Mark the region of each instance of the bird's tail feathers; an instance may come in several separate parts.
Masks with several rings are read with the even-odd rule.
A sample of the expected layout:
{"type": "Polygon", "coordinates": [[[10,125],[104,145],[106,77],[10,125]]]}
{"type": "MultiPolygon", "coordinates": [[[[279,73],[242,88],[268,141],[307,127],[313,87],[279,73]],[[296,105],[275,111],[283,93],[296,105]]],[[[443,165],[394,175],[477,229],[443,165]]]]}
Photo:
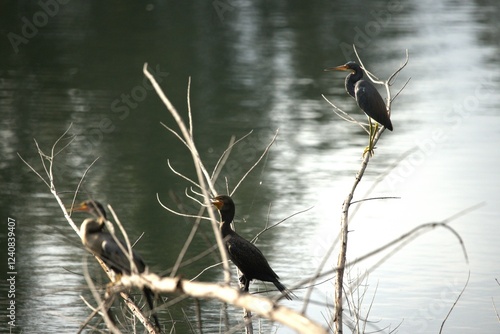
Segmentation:
{"type": "Polygon", "coordinates": [[[291,300],[294,298],[296,298],[296,296],[292,291],[287,289],[283,284],[278,281],[274,281],[273,283],[279,291],[283,294],[286,299],[291,300]]]}
{"type": "Polygon", "coordinates": [[[161,331],[161,328],[159,320],[157,315],[155,311],[154,310],[154,304],[153,302],[154,294],[152,290],[146,287],[144,287],[143,292],[145,296],[146,300],[151,311],[151,314],[154,320],[157,329],[161,331]]]}

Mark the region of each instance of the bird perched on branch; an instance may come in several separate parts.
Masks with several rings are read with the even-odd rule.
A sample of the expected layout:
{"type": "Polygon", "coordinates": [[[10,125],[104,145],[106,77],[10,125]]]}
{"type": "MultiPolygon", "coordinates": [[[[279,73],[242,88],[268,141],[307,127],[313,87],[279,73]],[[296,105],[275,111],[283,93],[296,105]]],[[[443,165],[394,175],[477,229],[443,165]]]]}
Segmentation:
{"type": "Polygon", "coordinates": [[[363,70],[357,63],[350,61],[343,65],[326,69],[323,71],[350,71],[345,80],[345,86],[346,90],[356,101],[358,105],[365,113],[368,116],[370,129],[370,143],[368,149],[371,153],[373,149],[373,139],[378,128],[378,123],[373,131],[371,120],[372,119],[379,123],[391,131],[394,130],[384,101],[380,94],[370,81],[363,79],[363,70]]]}
{"type": "MultiPolygon", "coordinates": [[[[95,218],[88,218],[83,221],[80,228],[80,232],[83,245],[106,264],[117,276],[118,278],[122,275],[129,275],[133,272],[140,274],[146,271],[147,267],[140,255],[136,252],[132,250],[131,257],[128,256],[128,249],[124,241],[115,237],[104,229],[107,218],[106,212],[101,203],[93,200],[87,200],[72,211],[82,211],[90,213],[95,218]]],[[[143,292],[153,316],[157,330],[161,329],[159,321],[157,316],[154,312],[153,298],[154,294],[149,288],[144,287],[143,292]]]]}
{"type": "Polygon", "coordinates": [[[228,195],[220,195],[211,200],[212,204],[219,210],[222,220],[221,231],[226,247],[227,252],[231,260],[238,268],[242,274],[239,280],[244,286],[244,291],[249,292],[249,284],[251,280],[256,279],[263,281],[272,282],[276,287],[287,299],[291,300],[293,293],[287,289],[284,285],[280,283],[278,275],[273,271],[268,262],[262,253],[256,246],[239,235],[233,230],[230,225],[233,220],[235,213],[235,206],[233,200],[228,195]]]}

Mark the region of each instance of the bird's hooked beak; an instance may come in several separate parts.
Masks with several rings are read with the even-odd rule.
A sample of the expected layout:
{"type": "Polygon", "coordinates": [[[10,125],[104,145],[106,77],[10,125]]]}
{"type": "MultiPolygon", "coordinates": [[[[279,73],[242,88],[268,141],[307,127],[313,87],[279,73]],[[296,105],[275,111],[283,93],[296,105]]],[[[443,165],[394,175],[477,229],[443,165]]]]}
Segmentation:
{"type": "Polygon", "coordinates": [[[340,65],[342,66],[333,67],[324,69],[324,71],[346,71],[351,69],[346,65],[340,65]]]}
{"type": "Polygon", "coordinates": [[[213,205],[219,210],[221,209],[223,205],[223,201],[217,198],[212,198],[210,201],[212,205],[213,205]]]}
{"type": "Polygon", "coordinates": [[[90,210],[89,206],[84,202],[77,206],[78,207],[73,207],[73,209],[69,208],[67,208],[68,213],[77,212],[89,212],[90,210]]]}

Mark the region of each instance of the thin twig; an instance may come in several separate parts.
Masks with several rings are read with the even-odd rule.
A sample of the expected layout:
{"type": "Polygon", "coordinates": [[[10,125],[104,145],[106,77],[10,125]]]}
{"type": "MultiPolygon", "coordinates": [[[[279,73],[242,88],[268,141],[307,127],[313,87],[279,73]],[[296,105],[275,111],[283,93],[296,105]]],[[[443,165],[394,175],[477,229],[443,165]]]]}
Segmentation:
{"type": "Polygon", "coordinates": [[[196,219],[195,223],[194,223],[189,235],[184,244],[178,256],[171,273],[169,277],[175,277],[185,255],[197,231],[201,221],[201,215],[204,213],[205,209],[204,207],[201,207],[198,214],[199,218],[196,219]]]}
{"type": "Polygon", "coordinates": [[[74,193],[70,208],[70,216],[73,211],[74,205],[76,201],[77,196],[79,192],[79,190],[87,174],[95,163],[96,163],[99,158],[98,156],[86,169],[82,175],[74,193]]]}
{"type": "Polygon", "coordinates": [[[406,54],[406,55],[404,63],[391,75],[387,81],[388,86],[393,84],[393,80],[407,65],[409,61],[409,53],[408,49],[405,50],[406,54]]]}
{"type": "Polygon", "coordinates": [[[189,124],[189,131],[191,138],[195,139],[194,138],[193,127],[192,115],[190,99],[191,78],[191,76],[188,77],[187,94],[186,93],[187,103],[188,114],[189,124]]]}
{"type": "Polygon", "coordinates": [[[165,209],[170,212],[181,217],[194,218],[199,219],[197,218],[204,219],[210,221],[210,218],[206,217],[201,217],[197,215],[187,214],[182,213],[174,210],[165,205],[160,199],[159,196],[158,192],[156,195],[158,203],[165,209]]]}
{"type": "Polygon", "coordinates": [[[492,303],[496,316],[498,321],[500,322],[500,316],[498,311],[494,300],[492,296],[492,303]]]}
{"type": "Polygon", "coordinates": [[[391,101],[392,102],[396,101],[395,100],[399,95],[406,87],[409,82],[410,82],[411,78],[410,76],[401,88],[394,96],[391,101]]]}
{"type": "Polygon", "coordinates": [[[290,215],[286,217],[274,224],[270,226],[267,226],[253,237],[251,241],[253,243],[255,243],[261,235],[267,231],[272,229],[276,227],[281,224],[287,220],[292,218],[296,216],[306,212],[314,208],[313,206],[308,208],[297,212],[290,215]]]}
{"type": "Polygon", "coordinates": [[[170,159],[167,159],[167,163],[172,172],[187,181],[199,188],[201,186],[198,184],[194,181],[181,173],[176,171],[170,163],[170,159]]]}
{"type": "Polygon", "coordinates": [[[240,185],[245,179],[247,177],[266,155],[269,151],[271,147],[274,143],[275,142],[279,132],[279,129],[277,129],[274,136],[261,155],[257,160],[251,167],[243,176],[237,184],[232,191],[230,195],[231,196],[235,193],[237,189],[240,185]]]}
{"type": "Polygon", "coordinates": [[[127,233],[122,224],[111,205],[108,204],[108,208],[115,222],[118,226],[123,237],[125,242],[125,248],[115,234],[111,233],[114,240],[121,250],[127,257],[129,261],[130,268],[132,273],[139,273],[133,257],[132,247],[127,233]]]}
{"type": "Polygon", "coordinates": [[[470,275],[471,273],[469,269],[468,274],[468,276],[464,286],[460,293],[457,297],[453,304],[442,323],[440,329],[439,333],[441,334],[443,329],[446,322],[453,310],[456,305],[460,299],[468,285],[470,279],[470,275]]]}
{"type": "Polygon", "coordinates": [[[329,100],[322,94],[322,96],[334,109],[335,114],[342,119],[350,123],[353,123],[359,125],[365,132],[369,133],[369,129],[367,128],[367,124],[363,123],[360,122],[338,107],[332,102],[329,100]]]}
{"type": "Polygon", "coordinates": [[[177,137],[181,143],[183,143],[189,150],[189,146],[188,144],[180,134],[179,134],[174,130],[162,122],[160,122],[160,124],[177,137]]]}
{"type": "Polygon", "coordinates": [[[215,166],[211,177],[213,183],[216,181],[222,168],[221,166],[223,166],[225,162],[228,158],[233,147],[240,142],[249,136],[253,133],[253,129],[251,131],[242,137],[235,141],[233,136],[231,139],[229,143],[228,147],[222,154],[217,162],[215,166]]]}
{"type": "MultiPolygon", "coordinates": [[[[467,208],[445,219],[438,222],[433,222],[422,224],[410,230],[399,237],[394,239],[391,241],[345,264],[345,269],[363,261],[389,248],[402,243],[408,244],[407,240],[413,240],[424,232],[440,227],[444,228],[456,236],[462,248],[466,262],[468,263],[468,257],[463,240],[457,232],[451,227],[448,224],[454,220],[484,205],[484,203],[482,202],[467,208]]],[[[311,277],[305,279],[296,284],[298,287],[321,278],[334,274],[340,268],[336,267],[311,277]]]]}
{"type": "Polygon", "coordinates": [[[106,308],[105,303],[101,298],[92,280],[88,271],[87,261],[85,256],[83,263],[84,276],[87,283],[94,298],[99,305],[97,309],[101,309],[101,314],[105,322],[107,327],[112,333],[119,334],[121,333],[116,327],[113,322],[109,317],[108,312],[108,308],[106,308]]]}
{"type": "Polygon", "coordinates": [[[351,205],[354,204],[368,201],[377,200],[394,199],[401,199],[401,197],[393,196],[379,196],[381,197],[365,198],[360,200],[354,201],[351,202],[351,205]]]}

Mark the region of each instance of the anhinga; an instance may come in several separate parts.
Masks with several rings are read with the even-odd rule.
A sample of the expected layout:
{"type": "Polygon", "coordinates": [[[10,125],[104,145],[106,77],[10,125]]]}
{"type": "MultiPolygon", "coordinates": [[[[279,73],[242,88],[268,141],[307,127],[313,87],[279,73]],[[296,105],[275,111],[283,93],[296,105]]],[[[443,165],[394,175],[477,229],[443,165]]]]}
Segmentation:
{"type": "MultiPolygon", "coordinates": [[[[127,250],[126,243],[119,239],[115,239],[109,232],[104,231],[105,223],[107,219],[106,212],[103,206],[99,202],[92,200],[87,200],[78,207],[73,209],[73,211],[84,211],[91,214],[96,218],[88,218],[83,221],[80,228],[80,232],[83,245],[106,264],[109,269],[113,270],[118,277],[121,275],[129,275],[136,269],[139,274],[146,271],[147,267],[140,255],[132,249],[132,258],[135,269],[131,268],[131,263],[127,255],[122,249],[127,250]],[[120,245],[116,244],[118,240],[120,245]]],[[[154,294],[149,288],[144,287],[143,292],[153,316],[157,329],[161,330],[160,324],[157,316],[154,312],[153,298],[154,294]]]]}
{"type": "Polygon", "coordinates": [[[228,195],[220,195],[211,200],[212,204],[217,207],[220,213],[222,221],[221,229],[221,233],[225,243],[227,252],[230,259],[238,268],[242,274],[240,281],[244,286],[244,291],[248,292],[249,288],[249,284],[252,279],[257,279],[263,281],[272,282],[276,287],[287,299],[291,300],[293,293],[287,289],[284,285],[279,282],[279,277],[272,269],[263,254],[256,246],[239,235],[233,230],[230,225],[233,220],[235,213],[235,206],[233,200],[228,195]]]}
{"type": "Polygon", "coordinates": [[[378,127],[377,123],[374,131],[370,118],[381,124],[389,130],[392,131],[393,127],[384,101],[380,94],[370,81],[363,79],[363,70],[358,64],[352,61],[350,61],[343,65],[325,69],[325,71],[330,71],[334,70],[343,71],[350,71],[351,73],[346,77],[345,84],[346,91],[355,99],[358,105],[365,113],[369,117],[370,135],[370,143],[368,149],[371,152],[373,148],[373,139],[378,127]]]}

